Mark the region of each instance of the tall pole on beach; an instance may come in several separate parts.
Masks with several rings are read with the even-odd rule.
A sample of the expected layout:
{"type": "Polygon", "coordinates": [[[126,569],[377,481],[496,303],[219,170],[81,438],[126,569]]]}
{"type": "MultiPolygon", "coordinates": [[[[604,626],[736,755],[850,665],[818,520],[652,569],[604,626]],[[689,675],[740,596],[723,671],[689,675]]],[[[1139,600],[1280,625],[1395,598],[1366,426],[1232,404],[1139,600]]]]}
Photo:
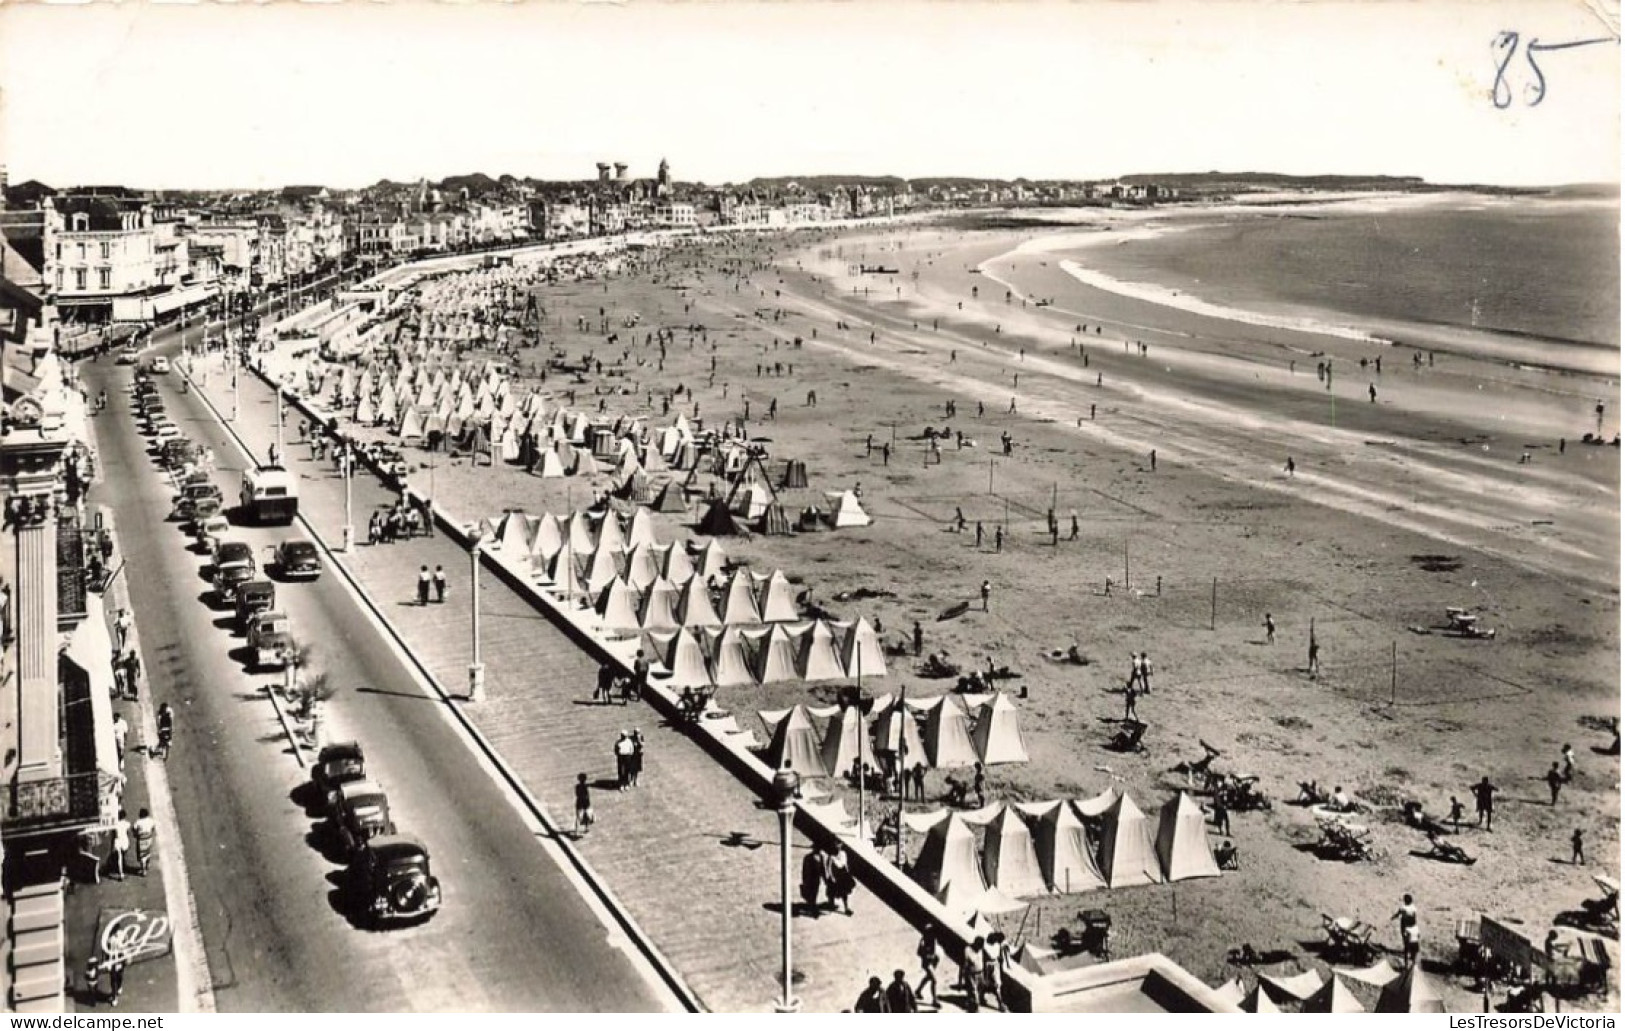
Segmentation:
{"type": "Polygon", "coordinates": [[[903,814],[905,806],[908,778],[906,735],[902,720],[907,718],[906,699],[907,688],[905,683],[901,688],[895,710],[898,732],[899,777],[898,816],[895,837],[895,864],[901,871],[903,864],[903,814]]]}
{"type": "Polygon", "coordinates": [[[482,539],[477,528],[471,539],[469,552],[471,560],[472,662],[469,667],[469,684],[468,701],[473,702],[482,701],[484,692],[484,666],[481,661],[480,644],[480,615],[479,576],[482,539]]]}
{"type": "Polygon", "coordinates": [[[800,1003],[793,995],[791,869],[791,840],[796,794],[799,788],[799,777],[790,767],[787,759],[783,767],[774,774],[773,783],[780,833],[780,851],[782,995],[774,1007],[779,1013],[792,1013],[800,1009],[800,1003]]]}
{"type": "Polygon", "coordinates": [[[1125,591],[1129,589],[1130,580],[1129,551],[1129,542],[1125,537],[1124,546],[1124,587],[1125,591]]]}
{"type": "Polygon", "coordinates": [[[1397,640],[1391,643],[1391,680],[1390,703],[1391,707],[1396,704],[1397,690],[1397,640]]]}
{"type": "Polygon", "coordinates": [[[1216,631],[1216,608],[1217,586],[1217,579],[1215,576],[1212,581],[1212,588],[1210,604],[1210,631],[1216,631]]]}
{"type": "MultiPolygon", "coordinates": [[[[858,835],[860,843],[865,840],[866,828],[865,814],[866,810],[866,770],[861,736],[858,751],[858,835]]],[[[857,702],[860,718],[860,734],[861,734],[862,676],[862,639],[857,634],[856,624],[854,626],[856,661],[857,702]]]]}

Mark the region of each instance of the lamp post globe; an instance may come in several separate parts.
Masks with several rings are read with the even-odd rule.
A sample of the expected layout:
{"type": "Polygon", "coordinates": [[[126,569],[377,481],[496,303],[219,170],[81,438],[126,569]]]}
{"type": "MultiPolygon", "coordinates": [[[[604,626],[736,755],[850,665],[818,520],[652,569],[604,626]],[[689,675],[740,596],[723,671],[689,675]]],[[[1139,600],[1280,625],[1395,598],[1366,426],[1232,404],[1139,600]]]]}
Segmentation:
{"type": "Polygon", "coordinates": [[[775,772],[772,783],[774,805],[779,812],[792,812],[800,785],[800,777],[788,764],[775,772]]]}

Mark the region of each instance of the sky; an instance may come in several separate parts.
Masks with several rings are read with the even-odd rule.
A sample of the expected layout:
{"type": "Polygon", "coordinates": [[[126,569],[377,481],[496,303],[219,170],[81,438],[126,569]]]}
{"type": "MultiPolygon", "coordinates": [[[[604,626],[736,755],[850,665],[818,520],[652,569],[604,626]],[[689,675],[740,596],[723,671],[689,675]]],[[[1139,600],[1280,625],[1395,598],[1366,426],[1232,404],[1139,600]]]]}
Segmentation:
{"type": "Polygon", "coordinates": [[[1098,179],[1133,173],[1223,171],[1420,176],[1432,182],[1520,185],[1618,181],[1620,154],[1618,0],[1452,3],[1247,2],[724,2],[703,3],[443,2],[160,4],[131,1],[115,5],[0,4],[0,154],[14,183],[34,177],[55,186],[112,182],[143,188],[257,188],[309,182],[341,187],[478,172],[556,179],[592,178],[596,161],[626,161],[634,176],[651,176],[663,156],[677,179],[715,184],[771,175],[851,174],[1098,179]],[[1599,45],[1533,53],[1546,89],[1537,95],[1528,46],[1601,38],[1599,45]],[[1505,57],[1503,107],[1491,96],[1505,57]],[[1518,34],[1514,47],[1494,45],[1505,32],[1518,34]]]}

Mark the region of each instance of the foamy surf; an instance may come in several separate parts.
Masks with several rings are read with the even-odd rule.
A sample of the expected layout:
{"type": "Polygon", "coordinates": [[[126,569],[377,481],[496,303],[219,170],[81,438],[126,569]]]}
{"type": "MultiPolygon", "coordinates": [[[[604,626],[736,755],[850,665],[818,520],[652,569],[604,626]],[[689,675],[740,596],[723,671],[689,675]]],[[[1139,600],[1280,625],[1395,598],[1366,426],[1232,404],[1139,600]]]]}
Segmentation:
{"type": "Polygon", "coordinates": [[[1324,322],[1316,319],[1263,313],[1210,302],[1181,291],[1157,285],[1126,281],[1083,266],[1069,259],[1062,259],[1058,265],[1063,271],[1086,286],[1132,299],[1197,315],[1260,327],[1288,330],[1379,345],[1391,345],[1393,341],[1353,327],[1324,322]]]}

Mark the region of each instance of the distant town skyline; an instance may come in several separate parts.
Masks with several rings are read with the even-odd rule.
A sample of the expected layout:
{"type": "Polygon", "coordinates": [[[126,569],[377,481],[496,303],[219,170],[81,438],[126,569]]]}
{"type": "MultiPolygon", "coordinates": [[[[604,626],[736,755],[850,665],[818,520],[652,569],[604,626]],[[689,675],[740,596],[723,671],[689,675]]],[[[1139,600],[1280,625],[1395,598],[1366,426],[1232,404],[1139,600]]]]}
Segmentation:
{"type": "Polygon", "coordinates": [[[847,175],[1098,180],[1136,173],[1251,172],[1415,176],[1433,182],[1520,186],[1619,181],[1619,51],[1616,32],[1582,7],[1546,3],[1432,4],[1038,4],[356,4],[7,6],[0,9],[0,151],[12,181],[186,189],[255,189],[308,184],[344,188],[479,173],[559,180],[594,178],[597,162],[626,162],[633,178],[650,178],[664,156],[677,180],[715,184],[778,176],[847,175]],[[1537,56],[1546,91],[1537,104],[1527,46],[1611,36],[1615,41],[1537,56]],[[1512,48],[1494,46],[1501,32],[1520,33],[1512,48]],[[1503,57],[1501,101],[1492,97],[1503,57]]]}

